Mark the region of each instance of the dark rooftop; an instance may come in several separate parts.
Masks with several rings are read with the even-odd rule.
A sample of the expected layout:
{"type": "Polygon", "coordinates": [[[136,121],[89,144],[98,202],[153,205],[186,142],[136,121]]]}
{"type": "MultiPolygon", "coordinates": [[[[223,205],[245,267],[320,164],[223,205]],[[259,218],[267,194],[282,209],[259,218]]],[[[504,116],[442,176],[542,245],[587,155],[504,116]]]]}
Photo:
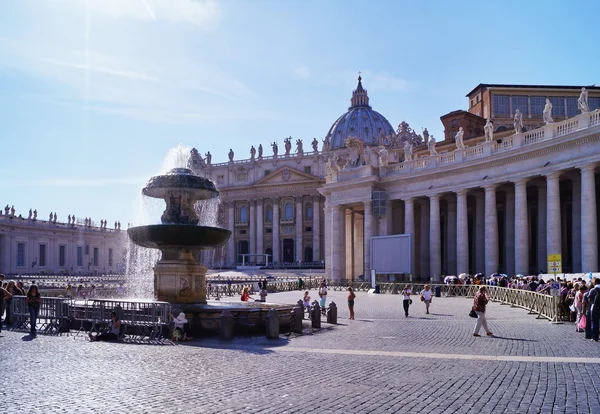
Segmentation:
{"type": "Polygon", "coordinates": [[[537,89],[568,89],[579,90],[583,87],[590,90],[600,90],[600,86],[590,85],[583,85],[579,86],[569,85],[528,85],[506,84],[488,84],[480,83],[465,96],[468,97],[476,90],[480,88],[514,88],[537,89]]]}

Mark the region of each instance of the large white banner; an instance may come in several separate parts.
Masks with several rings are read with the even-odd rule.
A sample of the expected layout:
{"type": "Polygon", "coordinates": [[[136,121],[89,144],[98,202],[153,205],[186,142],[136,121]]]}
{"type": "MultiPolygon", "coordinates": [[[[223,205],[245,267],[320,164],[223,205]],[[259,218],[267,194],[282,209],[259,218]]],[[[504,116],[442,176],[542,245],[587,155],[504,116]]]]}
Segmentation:
{"type": "Polygon", "coordinates": [[[410,234],[399,234],[399,235],[371,237],[371,269],[375,270],[377,274],[412,274],[412,265],[411,261],[412,255],[412,239],[410,234]]]}

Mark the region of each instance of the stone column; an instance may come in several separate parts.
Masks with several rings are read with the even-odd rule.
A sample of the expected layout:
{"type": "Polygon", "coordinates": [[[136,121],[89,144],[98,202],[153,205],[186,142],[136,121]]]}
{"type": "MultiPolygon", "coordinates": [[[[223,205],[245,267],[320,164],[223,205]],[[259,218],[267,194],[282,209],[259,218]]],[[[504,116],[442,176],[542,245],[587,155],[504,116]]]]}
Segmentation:
{"type": "Polygon", "coordinates": [[[276,197],[272,199],[273,219],[272,238],[273,236],[272,244],[273,254],[272,261],[278,263],[280,262],[280,248],[281,250],[279,233],[280,227],[280,219],[279,215],[280,209],[280,198],[276,197]]]}
{"type": "Polygon", "coordinates": [[[441,280],[441,245],[440,212],[440,203],[439,194],[429,196],[430,202],[430,210],[429,223],[430,235],[429,240],[430,262],[430,274],[431,280],[437,282],[441,280]]]}
{"type": "Polygon", "coordinates": [[[415,272],[415,253],[415,238],[414,215],[414,199],[411,198],[404,200],[404,234],[410,234],[411,240],[411,244],[410,248],[411,254],[410,260],[411,266],[411,271],[414,276],[415,272]]]}
{"type": "Polygon", "coordinates": [[[384,236],[393,234],[392,222],[393,220],[392,213],[393,215],[392,208],[392,200],[386,199],[385,206],[385,214],[378,218],[379,225],[378,226],[378,235],[384,236]]]}
{"type": "MultiPolygon", "coordinates": [[[[256,254],[264,254],[264,221],[263,204],[263,200],[264,199],[260,198],[257,200],[256,213],[256,254]]],[[[256,263],[265,263],[264,257],[257,257],[256,263]]]]}
{"type": "MultiPolygon", "coordinates": [[[[249,219],[249,252],[251,255],[256,254],[256,231],[257,227],[256,216],[256,200],[250,200],[249,219]]],[[[246,263],[252,262],[256,262],[256,256],[251,256],[247,258],[246,263]]]]}
{"type": "Polygon", "coordinates": [[[498,271],[498,225],[496,199],[496,185],[489,185],[484,188],[485,192],[485,276],[487,276],[498,271]]]}
{"type": "Polygon", "coordinates": [[[457,201],[451,194],[447,199],[446,240],[445,239],[446,247],[446,259],[447,263],[446,268],[449,275],[458,275],[457,270],[457,201]]]}
{"type": "Polygon", "coordinates": [[[420,206],[421,212],[420,217],[421,221],[420,226],[420,249],[421,261],[420,276],[426,280],[430,280],[432,276],[431,272],[430,263],[430,213],[429,204],[427,200],[420,200],[420,206]]]}
{"type": "Polygon", "coordinates": [[[356,229],[356,214],[352,208],[346,208],[343,213],[343,219],[345,232],[346,236],[344,245],[345,261],[345,271],[344,278],[348,280],[353,280],[355,259],[356,255],[355,249],[357,232],[356,229]]]}
{"type": "MultiPolygon", "coordinates": [[[[363,274],[366,279],[370,275],[371,267],[371,239],[373,236],[373,227],[374,223],[373,216],[373,210],[372,201],[368,200],[363,202],[364,206],[364,219],[363,242],[363,246],[364,267],[363,274]]],[[[386,214],[388,213],[386,210],[386,214]]]]}
{"type": "MultiPolygon", "coordinates": [[[[547,187],[546,185],[547,197],[546,232],[547,246],[547,255],[556,254],[562,254],[561,237],[561,218],[559,181],[560,173],[558,172],[554,172],[546,175],[547,187]]],[[[547,263],[544,267],[544,270],[547,266],[547,263]]]]}
{"type": "Polygon", "coordinates": [[[351,227],[352,235],[352,250],[347,250],[347,255],[352,255],[352,260],[346,260],[346,263],[352,263],[351,271],[347,269],[348,277],[353,280],[359,275],[363,274],[364,264],[364,212],[354,211],[352,215],[352,223],[351,227]]]}
{"type": "Polygon", "coordinates": [[[327,198],[325,199],[324,208],[324,258],[325,264],[326,276],[331,279],[332,278],[331,257],[331,243],[332,245],[331,236],[332,227],[331,224],[332,220],[331,205],[327,198]]]}
{"type": "Polygon", "coordinates": [[[595,165],[587,165],[581,168],[581,213],[582,267],[582,272],[598,272],[598,260],[597,253],[598,249],[597,220],[595,176],[595,165]]]}
{"type": "Polygon", "coordinates": [[[546,219],[547,215],[546,192],[546,187],[538,187],[538,197],[537,202],[538,208],[537,213],[538,217],[537,240],[537,252],[536,275],[541,270],[547,268],[546,239],[546,219]]]}
{"type": "Polygon", "coordinates": [[[235,256],[235,203],[232,201],[227,202],[228,218],[228,228],[231,232],[231,235],[227,243],[227,262],[232,263],[234,266],[237,262],[237,258],[235,256]]]}
{"type": "Polygon", "coordinates": [[[515,275],[515,198],[515,194],[514,189],[510,188],[505,191],[505,205],[504,212],[505,216],[504,227],[504,268],[506,274],[515,275]]]}
{"type": "Polygon", "coordinates": [[[295,257],[297,262],[301,262],[304,260],[303,249],[303,229],[304,231],[303,222],[303,196],[299,196],[295,198],[296,215],[295,216],[296,221],[295,224],[295,257]]]}
{"type": "Polygon", "coordinates": [[[525,275],[529,274],[529,233],[528,222],[527,189],[527,179],[523,178],[515,182],[515,212],[514,233],[515,237],[514,241],[515,273],[525,275]]]}
{"type": "Polygon", "coordinates": [[[463,273],[469,273],[469,254],[468,231],[468,220],[467,197],[467,190],[459,190],[456,194],[457,199],[456,232],[456,247],[457,275],[463,273]]]}
{"type": "Polygon", "coordinates": [[[475,208],[475,231],[474,229],[475,237],[475,266],[474,273],[485,272],[485,205],[484,194],[480,192],[475,192],[475,199],[476,203],[475,208]]]}
{"type": "Polygon", "coordinates": [[[320,215],[321,209],[319,201],[320,201],[320,196],[316,194],[313,198],[313,210],[312,233],[313,261],[319,261],[323,259],[321,259],[320,238],[320,215]]]}
{"type": "Polygon", "coordinates": [[[571,179],[572,187],[572,239],[571,243],[572,249],[572,273],[579,273],[583,272],[582,267],[582,225],[581,195],[581,181],[579,176],[571,179]]]}
{"type": "Polygon", "coordinates": [[[344,234],[342,220],[346,216],[342,213],[340,205],[333,205],[331,212],[331,278],[334,280],[341,280],[343,275],[344,269],[342,262],[343,259],[342,254],[342,249],[345,245],[345,240],[342,240],[344,234]]]}

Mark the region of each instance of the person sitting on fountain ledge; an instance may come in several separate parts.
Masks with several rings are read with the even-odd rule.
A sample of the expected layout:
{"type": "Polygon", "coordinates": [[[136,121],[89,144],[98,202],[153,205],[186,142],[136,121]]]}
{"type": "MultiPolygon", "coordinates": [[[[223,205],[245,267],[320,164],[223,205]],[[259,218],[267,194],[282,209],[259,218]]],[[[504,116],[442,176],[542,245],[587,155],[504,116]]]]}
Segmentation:
{"type": "Polygon", "coordinates": [[[241,297],[241,301],[248,302],[250,298],[251,299],[255,299],[250,296],[248,287],[244,287],[242,293],[241,297]]]}
{"type": "Polygon", "coordinates": [[[172,340],[176,343],[179,339],[185,341],[194,339],[190,336],[188,336],[188,322],[185,316],[185,312],[181,312],[174,321],[174,328],[172,336],[172,340]]]}
{"type": "Polygon", "coordinates": [[[90,341],[115,341],[119,339],[121,323],[117,316],[116,312],[111,312],[111,321],[108,326],[108,332],[107,332],[94,336],[90,331],[89,335],[90,341]]]}

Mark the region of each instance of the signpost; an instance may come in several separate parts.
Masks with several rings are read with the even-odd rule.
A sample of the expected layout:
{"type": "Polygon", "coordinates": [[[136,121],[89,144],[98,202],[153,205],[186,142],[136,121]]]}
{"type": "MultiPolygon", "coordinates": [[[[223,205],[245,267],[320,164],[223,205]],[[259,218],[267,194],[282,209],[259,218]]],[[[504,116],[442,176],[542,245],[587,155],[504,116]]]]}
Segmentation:
{"type": "MultiPolygon", "coordinates": [[[[556,274],[562,273],[562,259],[561,254],[548,254],[548,273],[554,274],[554,280],[556,280],[556,274]]],[[[560,284],[554,281],[551,286],[551,294],[553,297],[555,308],[556,316],[552,322],[553,323],[562,323],[559,319],[560,316],[559,311],[560,284]]]]}

